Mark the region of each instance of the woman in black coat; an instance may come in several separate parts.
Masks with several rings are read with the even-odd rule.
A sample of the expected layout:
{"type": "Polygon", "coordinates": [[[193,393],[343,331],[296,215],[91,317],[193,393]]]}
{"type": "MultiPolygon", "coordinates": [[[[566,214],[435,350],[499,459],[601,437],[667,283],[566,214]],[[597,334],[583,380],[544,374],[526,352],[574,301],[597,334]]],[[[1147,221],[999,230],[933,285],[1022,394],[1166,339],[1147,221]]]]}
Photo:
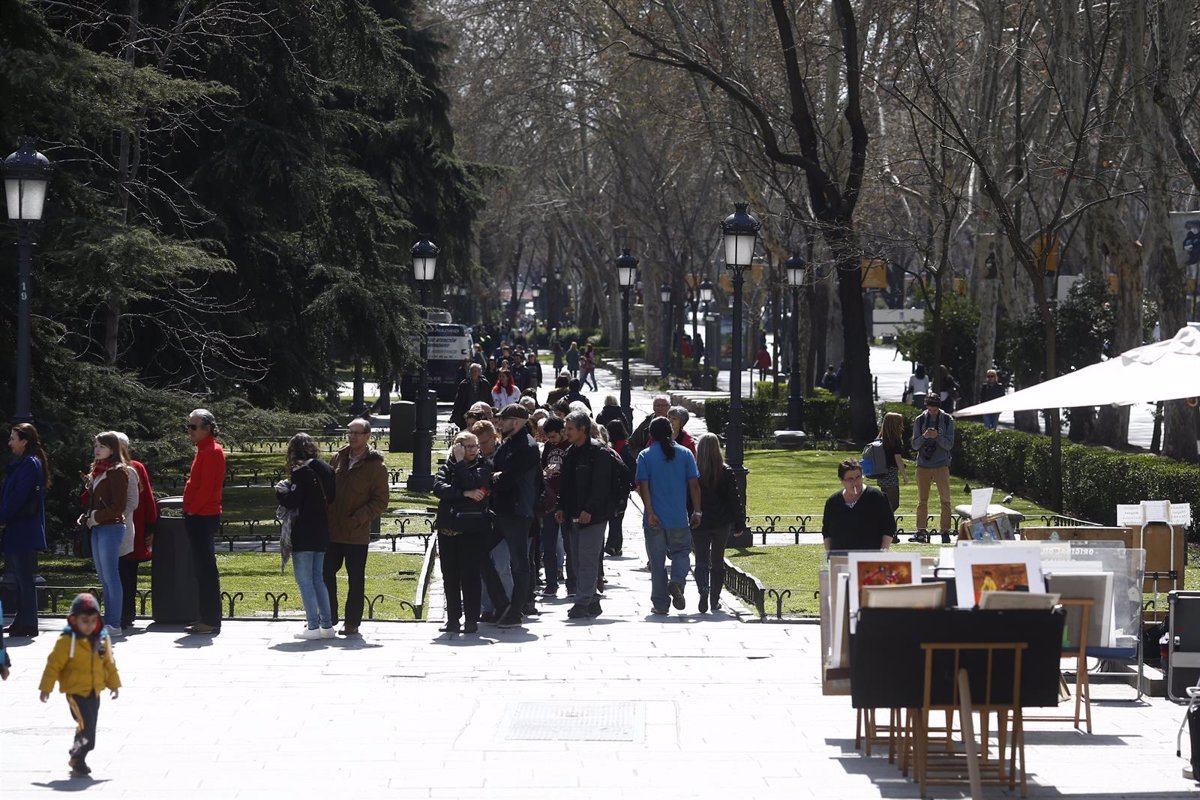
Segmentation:
{"type": "Polygon", "coordinates": [[[434,528],[438,531],[438,549],[446,600],[447,622],[438,630],[454,634],[460,631],[460,617],[465,613],[465,625],[461,630],[474,634],[478,629],[481,601],[481,577],[480,568],[490,531],[489,488],[492,470],[491,463],[481,456],[477,437],[471,433],[461,433],[456,436],[450,455],[435,477],[433,492],[440,499],[434,528]]]}
{"type": "Polygon", "coordinates": [[[296,634],[294,638],[306,640],[335,637],[329,597],[323,578],[323,564],[329,541],[328,507],[335,497],[335,476],[332,467],[319,458],[317,444],[307,433],[297,433],[289,442],[287,460],[291,473],[291,478],[275,486],[279,505],[295,513],[291,526],[293,567],[307,619],[307,629],[296,634]]]}
{"type": "Polygon", "coordinates": [[[725,571],[724,554],[731,530],[742,530],[745,525],[745,504],[732,470],[724,461],[718,437],[707,432],[700,437],[697,447],[697,461],[701,498],[702,518],[698,527],[692,531],[696,560],[694,572],[700,596],[698,608],[702,612],[720,609],[720,598],[725,571]]]}

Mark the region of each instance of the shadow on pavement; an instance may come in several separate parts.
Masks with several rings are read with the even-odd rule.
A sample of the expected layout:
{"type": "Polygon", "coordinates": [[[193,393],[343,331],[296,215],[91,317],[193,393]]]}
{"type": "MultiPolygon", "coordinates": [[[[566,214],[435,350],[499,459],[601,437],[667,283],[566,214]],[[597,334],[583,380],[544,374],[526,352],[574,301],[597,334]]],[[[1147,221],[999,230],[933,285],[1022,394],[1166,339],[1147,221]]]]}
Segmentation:
{"type": "Polygon", "coordinates": [[[211,634],[204,635],[198,634],[187,634],[175,640],[175,643],[178,647],[186,649],[199,649],[213,645],[216,636],[211,634]]]}
{"type": "Polygon", "coordinates": [[[109,782],[107,779],[96,779],[87,776],[65,779],[54,780],[47,782],[33,782],[32,785],[35,786],[61,792],[81,792],[98,785],[109,782]]]}

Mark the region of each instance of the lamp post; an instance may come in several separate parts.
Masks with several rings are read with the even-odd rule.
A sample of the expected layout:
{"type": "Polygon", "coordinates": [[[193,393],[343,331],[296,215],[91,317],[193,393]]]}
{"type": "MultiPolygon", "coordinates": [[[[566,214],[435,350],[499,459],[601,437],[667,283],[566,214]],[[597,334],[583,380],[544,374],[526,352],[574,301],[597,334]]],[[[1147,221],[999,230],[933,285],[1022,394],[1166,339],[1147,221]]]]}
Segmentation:
{"type": "Polygon", "coordinates": [[[621,293],[621,330],[622,364],[620,390],[620,404],[628,426],[632,424],[631,393],[631,384],[629,368],[629,294],[636,281],[639,260],[630,254],[629,249],[624,249],[622,253],[616,260],[618,282],[621,293]]]}
{"type": "Polygon", "coordinates": [[[18,241],[18,301],[17,356],[15,383],[15,411],[13,419],[15,423],[31,422],[31,330],[30,326],[32,249],[34,226],[41,221],[49,177],[49,160],[36,149],[33,138],[21,138],[17,151],[9,155],[4,161],[3,170],[8,219],[17,225],[18,241]]]}
{"type": "Polygon", "coordinates": [[[429,402],[428,373],[427,369],[428,355],[428,321],[424,318],[428,287],[434,279],[439,248],[427,239],[423,239],[411,247],[414,276],[418,286],[422,309],[421,360],[418,383],[414,435],[413,468],[406,487],[411,491],[432,492],[434,478],[431,471],[431,452],[433,442],[436,406],[429,402]]]}
{"type": "MultiPolygon", "coordinates": [[[[706,279],[699,283],[699,300],[703,308],[701,312],[705,323],[709,323],[709,310],[712,306],[713,298],[713,285],[710,280],[706,279]]],[[[705,369],[702,389],[708,390],[709,385],[707,381],[709,360],[708,351],[709,344],[707,339],[710,332],[706,324],[705,330],[704,353],[705,369]]],[[[697,368],[699,365],[699,359],[701,355],[696,341],[697,337],[694,332],[693,339],[693,347],[696,354],[697,368]]]]}
{"type": "Polygon", "coordinates": [[[672,288],[669,283],[665,283],[660,286],[660,298],[663,308],[664,330],[664,350],[662,366],[662,377],[665,382],[669,377],[671,354],[671,318],[672,288]]]}
{"type": "Polygon", "coordinates": [[[730,416],[726,431],[727,459],[745,497],[746,472],[743,455],[741,384],[742,356],[742,297],[745,271],[751,267],[758,232],[761,227],[760,221],[747,212],[747,203],[735,203],[735,212],[724,219],[721,224],[727,269],[732,273],[733,286],[732,343],[732,357],[730,381],[730,416]]]}
{"type": "Polygon", "coordinates": [[[720,320],[720,315],[717,311],[712,301],[705,302],[704,319],[706,324],[705,331],[706,337],[704,355],[704,380],[705,390],[711,390],[716,388],[716,382],[710,369],[714,343],[719,344],[720,337],[718,324],[720,320]],[[714,339],[713,333],[715,327],[718,333],[714,339]]]}
{"type": "Polygon", "coordinates": [[[795,251],[785,262],[785,270],[788,284],[792,291],[791,352],[789,381],[788,424],[790,430],[803,430],[803,392],[800,375],[799,340],[799,294],[804,281],[806,263],[799,251],[795,251]]]}
{"type": "Polygon", "coordinates": [[[538,278],[531,290],[533,302],[533,315],[532,340],[532,347],[536,352],[537,346],[537,324],[538,302],[542,292],[540,283],[544,280],[544,276],[538,278]]]}

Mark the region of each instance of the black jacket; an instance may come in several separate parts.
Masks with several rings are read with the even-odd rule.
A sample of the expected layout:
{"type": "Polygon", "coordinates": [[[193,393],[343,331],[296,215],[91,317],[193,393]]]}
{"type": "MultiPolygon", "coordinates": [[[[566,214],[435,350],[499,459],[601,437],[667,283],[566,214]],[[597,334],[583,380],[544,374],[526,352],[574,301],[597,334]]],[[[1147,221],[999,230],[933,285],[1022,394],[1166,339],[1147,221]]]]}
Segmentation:
{"type": "Polygon", "coordinates": [[[292,529],[292,551],[306,551],[323,552],[328,549],[330,534],[328,523],[328,505],[334,501],[336,486],[334,469],[327,463],[317,458],[291,473],[291,491],[277,492],[278,503],[285,508],[298,510],[298,515],[292,529]]]}
{"type": "Polygon", "coordinates": [[[734,531],[741,531],[745,526],[745,504],[731,468],[725,464],[721,477],[714,486],[707,486],[703,480],[699,481],[700,489],[702,518],[699,527],[705,529],[732,527],[734,531]]]}
{"type": "Polygon", "coordinates": [[[626,433],[629,433],[629,421],[626,419],[620,406],[612,405],[604,405],[597,415],[596,421],[599,425],[604,426],[610,421],[621,420],[626,427],[626,433]]]}
{"type": "Polygon", "coordinates": [[[564,460],[558,500],[558,510],[564,513],[568,522],[578,517],[581,512],[586,511],[591,515],[591,524],[606,522],[616,514],[617,501],[612,492],[612,470],[614,466],[614,455],[597,440],[590,440],[587,445],[569,447],[564,460]]]}
{"type": "Polygon", "coordinates": [[[464,422],[464,415],[474,403],[482,401],[490,406],[492,402],[491,386],[481,377],[477,386],[473,388],[469,378],[460,383],[456,392],[451,421],[461,428],[464,422]]]}
{"type": "Polygon", "coordinates": [[[444,529],[456,531],[463,534],[486,534],[491,528],[489,496],[478,502],[463,495],[467,491],[482,488],[487,489],[491,479],[492,466],[486,458],[478,457],[472,462],[447,460],[435,476],[433,492],[440,499],[434,527],[439,531],[444,529]]]}
{"type": "Polygon", "coordinates": [[[493,478],[492,493],[492,509],[499,514],[507,514],[532,519],[540,475],[540,455],[537,445],[528,430],[524,428],[503,440],[493,456],[494,471],[499,476],[493,478]]]}
{"type": "Polygon", "coordinates": [[[569,403],[578,401],[583,403],[590,411],[591,405],[587,397],[586,397],[579,392],[569,392],[564,397],[569,403]]]}

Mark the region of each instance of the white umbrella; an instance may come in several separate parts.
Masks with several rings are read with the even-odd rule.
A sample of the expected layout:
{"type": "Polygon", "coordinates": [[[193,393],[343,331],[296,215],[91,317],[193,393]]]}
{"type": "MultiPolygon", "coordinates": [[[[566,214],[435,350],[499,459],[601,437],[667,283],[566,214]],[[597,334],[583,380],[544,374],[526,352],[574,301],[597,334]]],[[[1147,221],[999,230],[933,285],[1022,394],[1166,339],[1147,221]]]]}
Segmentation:
{"type": "Polygon", "coordinates": [[[1191,326],[1180,329],[1173,338],[1132,349],[1116,357],[993,400],[957,411],[955,417],[974,416],[1016,411],[1108,405],[1125,405],[1200,397],[1200,329],[1191,326]]]}

